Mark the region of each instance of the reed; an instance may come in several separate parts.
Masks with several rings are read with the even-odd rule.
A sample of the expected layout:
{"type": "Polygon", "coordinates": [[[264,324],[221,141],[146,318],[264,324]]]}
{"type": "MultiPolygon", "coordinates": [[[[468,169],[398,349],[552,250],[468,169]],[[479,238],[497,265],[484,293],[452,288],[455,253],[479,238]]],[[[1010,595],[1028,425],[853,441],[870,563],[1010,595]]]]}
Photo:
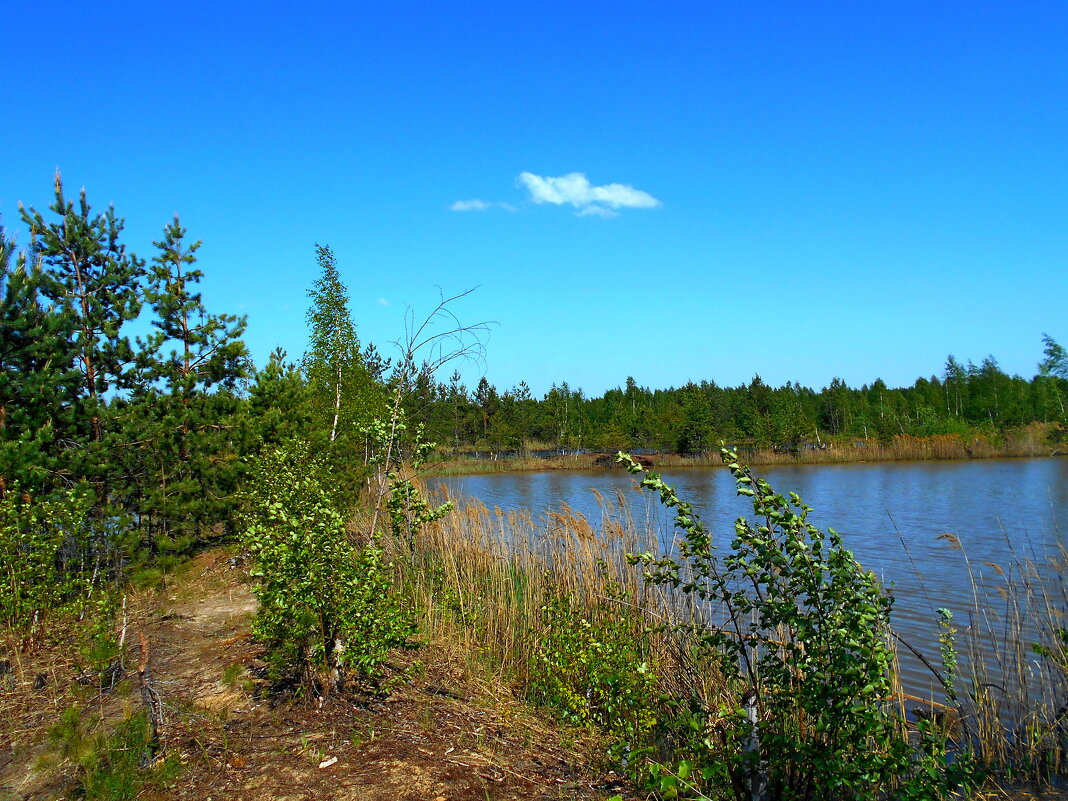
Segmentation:
{"type": "Polygon", "coordinates": [[[546,457],[520,453],[515,455],[507,455],[500,458],[475,458],[467,456],[452,457],[446,456],[431,466],[429,475],[465,475],[488,474],[504,472],[527,472],[553,470],[568,470],[589,469],[592,465],[592,457],[587,454],[554,455],[546,457]]]}
{"type": "MultiPolygon", "coordinates": [[[[754,465],[819,464],[845,464],[875,461],[913,461],[1037,457],[1064,455],[1066,445],[1054,443],[1051,439],[1056,427],[1051,424],[1036,422],[1023,427],[994,433],[978,431],[968,434],[942,434],[923,437],[901,434],[884,441],[874,438],[835,437],[797,449],[756,447],[751,443],[739,442],[736,447],[747,463],[754,465]]],[[[443,455],[431,467],[432,475],[467,475],[506,472],[589,469],[595,467],[596,453],[536,456],[527,448],[518,453],[504,453],[483,458],[443,455]]],[[[658,469],[698,466],[722,466],[718,450],[691,454],[661,453],[652,457],[658,469]]]]}
{"type": "Polygon", "coordinates": [[[635,525],[629,506],[620,494],[612,503],[601,497],[604,522],[597,527],[566,505],[536,520],[529,512],[490,510],[478,503],[469,503],[433,526],[427,527],[412,546],[402,538],[393,538],[390,545],[399,583],[413,601],[427,637],[458,641],[507,680],[525,682],[542,623],[542,610],[553,597],[569,596],[588,615],[593,615],[622,590],[629,601],[615,604],[617,615],[633,623],[636,635],[646,622],[649,593],[638,573],[626,564],[625,554],[650,547],[648,529],[635,525]]]}
{"type": "Polygon", "coordinates": [[[957,611],[956,634],[961,654],[961,682],[954,699],[945,699],[956,709],[954,724],[961,742],[973,745],[981,764],[988,771],[1018,779],[1046,782],[1068,775],[1068,591],[1068,553],[1062,544],[1050,553],[1039,554],[1026,538],[1016,541],[1005,532],[1007,559],[1000,563],[971,561],[961,540],[951,534],[940,535],[946,546],[957,552],[968,572],[971,596],[957,611]]]}

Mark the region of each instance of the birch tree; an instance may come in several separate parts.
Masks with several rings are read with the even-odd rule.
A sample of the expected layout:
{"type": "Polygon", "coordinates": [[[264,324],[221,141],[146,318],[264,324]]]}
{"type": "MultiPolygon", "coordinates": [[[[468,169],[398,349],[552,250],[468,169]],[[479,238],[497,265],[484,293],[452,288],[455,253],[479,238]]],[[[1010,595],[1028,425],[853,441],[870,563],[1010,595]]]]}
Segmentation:
{"type": "Polygon", "coordinates": [[[373,403],[374,382],[361,357],[360,344],[350,312],[348,292],[340,277],[335,256],[329,247],[316,245],[317,260],[322,273],[308,293],[311,303],[307,316],[309,327],[309,344],[301,365],[310,387],[314,403],[324,419],[329,421],[329,442],[334,443],[342,431],[350,427],[345,424],[360,422],[369,410],[365,408],[373,403]]]}

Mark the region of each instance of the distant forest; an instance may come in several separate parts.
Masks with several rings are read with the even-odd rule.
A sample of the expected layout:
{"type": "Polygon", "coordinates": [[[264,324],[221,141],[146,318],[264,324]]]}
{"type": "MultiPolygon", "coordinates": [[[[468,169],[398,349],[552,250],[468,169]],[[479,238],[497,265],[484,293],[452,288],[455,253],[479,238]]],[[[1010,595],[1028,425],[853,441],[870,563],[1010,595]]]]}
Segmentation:
{"type": "Polygon", "coordinates": [[[819,391],[789,382],[778,388],[767,385],[757,374],[750,382],[736,387],[720,387],[712,379],[675,388],[650,390],[628,377],[624,385],[591,398],[565,383],[554,385],[543,398],[534,398],[524,381],[503,393],[483,378],[471,392],[455,373],[448,383],[436,382],[431,375],[421,373],[407,402],[411,414],[425,420],[438,444],[457,450],[468,448],[514,451],[530,448],[573,450],[653,449],[688,454],[717,449],[721,441],[768,449],[794,450],[842,439],[875,439],[886,442],[897,436],[922,437],[949,435],[996,434],[1037,422],[1065,425],[1066,367],[1063,347],[1045,336],[1045,357],[1036,375],[1029,379],[1005,374],[992,356],[977,365],[948,357],[942,375],[917,379],[911,387],[890,388],[881,380],[853,389],[837,378],[819,391]]]}
{"type": "Polygon", "coordinates": [[[112,210],[93,212],[85,196],[68,200],[57,174],[54,202],[48,211],[21,210],[32,239],[22,251],[0,228],[0,498],[46,499],[77,491],[90,498],[99,520],[129,519],[148,552],[181,550],[206,533],[232,531],[248,462],[263,450],[297,440],[332,461],[338,480],[356,493],[369,473],[383,424],[403,411],[403,430],[414,443],[419,429],[444,452],[481,451],[663,449],[689,454],[717,448],[720,442],[791,451],[854,439],[889,441],[896,437],[991,436],[1040,422],[1044,438],[1065,436],[1068,362],[1064,348],[1048,336],[1036,344],[1037,374],[1030,378],[1006,375],[991,356],[977,365],[949,358],[941,375],[918,379],[910,388],[888,388],[880,379],[856,389],[838,380],[818,391],[793,383],[773,388],[758,377],[738,387],[721,387],[709,380],[672,389],[647,389],[628,378],[623,386],[591,398],[561,382],[537,399],[524,383],[501,392],[484,378],[468,389],[457,373],[440,382],[432,365],[421,365],[413,348],[394,362],[359,340],[335,259],[328,246],[315,250],[322,275],[308,291],[309,350],[295,361],[279,350],[262,366],[252,364],[243,340],[245,319],[211,310],[198,291],[197,248],[177,218],[165,226],[149,260],[129,252],[122,240],[123,220],[112,210]],[[151,320],[151,334],[131,338],[130,322],[151,320]]]}

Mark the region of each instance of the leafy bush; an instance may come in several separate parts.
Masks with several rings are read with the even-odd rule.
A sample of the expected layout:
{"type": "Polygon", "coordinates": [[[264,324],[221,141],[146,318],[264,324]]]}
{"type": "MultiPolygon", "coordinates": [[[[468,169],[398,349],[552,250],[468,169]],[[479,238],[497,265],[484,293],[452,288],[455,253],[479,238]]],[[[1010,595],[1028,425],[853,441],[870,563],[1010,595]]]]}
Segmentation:
{"type": "Polygon", "coordinates": [[[659,494],[662,503],[675,511],[674,523],[682,535],[676,551],[659,557],[648,553],[630,558],[645,567],[645,580],[694,598],[702,618],[682,624],[727,680],[719,708],[697,709],[690,737],[677,749],[690,758],[682,763],[694,791],[696,779],[728,778],[738,799],[882,798],[889,787],[899,787],[904,797],[945,797],[956,782],[968,780],[966,772],[948,770],[944,739],[924,737],[922,754],[914,754],[893,699],[896,689],[889,623],[892,601],[869,572],[864,571],[833,528],[825,533],[807,521],[811,511],[794,492],[785,498],[739,463],[735,454],[724,449],[722,456],[737,483],[738,493],[751,498],[757,522],[737,519],[730,551],[720,557],[707,529],[688,505],[655,473],[645,474],[640,465],[624,453],[616,457],[633,473],[642,474],[642,486],[659,494]]]}
{"type": "Polygon", "coordinates": [[[10,627],[34,631],[47,614],[72,609],[88,599],[93,581],[94,565],[87,517],[90,504],[90,494],[75,490],[52,500],[35,501],[10,487],[0,500],[0,621],[10,627]]]}
{"type": "Polygon", "coordinates": [[[532,662],[530,692],[534,700],[559,711],[567,719],[576,724],[594,724],[613,735],[620,745],[637,742],[653,727],[657,679],[625,619],[619,615],[618,608],[598,607],[584,615],[567,595],[555,595],[542,609],[542,633],[532,662]]]}
{"type": "Polygon", "coordinates": [[[405,450],[409,451],[407,465],[409,471],[419,471],[436,447],[436,443],[424,440],[424,427],[420,424],[410,433],[402,410],[391,420],[376,418],[360,429],[369,449],[368,464],[384,470],[387,484],[386,505],[390,522],[390,530],[396,542],[412,547],[421,528],[442,518],[455,508],[451,500],[433,508],[412,481],[399,466],[405,450]]]}
{"type": "Polygon", "coordinates": [[[392,592],[392,574],[376,535],[361,547],[349,539],[324,460],[310,455],[305,447],[296,445],[263,453],[255,463],[242,542],[254,556],[254,591],[261,604],[252,630],[268,647],[268,661],[276,678],[300,677],[309,689],[320,692],[325,681],[339,689],[347,669],[359,680],[374,677],[391,648],[404,644],[415,629],[410,616],[392,592]]]}

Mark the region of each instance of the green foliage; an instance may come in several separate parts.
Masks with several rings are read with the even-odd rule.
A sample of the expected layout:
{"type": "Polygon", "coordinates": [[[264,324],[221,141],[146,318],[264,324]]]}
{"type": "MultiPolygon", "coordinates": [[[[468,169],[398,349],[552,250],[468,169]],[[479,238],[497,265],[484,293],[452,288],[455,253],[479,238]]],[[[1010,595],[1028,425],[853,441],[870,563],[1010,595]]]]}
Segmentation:
{"type": "MultiPolygon", "coordinates": [[[[654,713],[657,683],[656,675],[617,607],[599,606],[586,617],[567,596],[558,595],[551,598],[542,609],[542,627],[531,665],[530,694],[535,701],[558,711],[565,719],[580,725],[593,724],[610,733],[618,743],[637,742],[646,735],[656,722],[654,713]]],[[[616,594],[616,601],[626,600],[620,592],[616,594]]]]}
{"type": "Polygon", "coordinates": [[[65,458],[66,438],[57,436],[58,431],[68,435],[72,427],[71,407],[77,391],[78,374],[74,367],[75,350],[69,334],[73,319],[69,309],[54,304],[46,305],[42,294],[46,279],[38,263],[28,264],[26,253],[15,254],[15,242],[7,239],[0,225],[0,493],[5,483],[17,483],[32,494],[49,493],[70,477],[70,467],[65,458]]]}
{"type": "Polygon", "coordinates": [[[207,313],[196,287],[203,275],[194,266],[200,241],[185,245],[186,232],[176,216],[155,245],[157,249],[144,295],[154,314],[152,335],[139,344],[140,383],[135,398],[122,417],[131,445],[122,450],[126,475],[124,506],[136,513],[146,549],[157,562],[187,551],[196,541],[204,539],[213,527],[232,522],[232,499],[242,466],[233,444],[240,404],[234,393],[239,380],[245,377],[247,353],[241,338],[245,325],[244,318],[207,313]]]}
{"type": "Polygon", "coordinates": [[[57,171],[54,186],[55,199],[50,209],[57,219],[50,222],[34,209],[20,208],[23,221],[29,228],[33,239],[33,252],[39,256],[45,268],[41,294],[67,315],[70,327],[68,335],[74,346],[83,429],[93,443],[103,441],[108,430],[106,400],[109,392],[120,392],[133,388],[137,379],[136,358],[129,339],[121,333],[125,323],[137,317],[141,308],[140,280],[144,273],[143,261],[127,251],[120,238],[125,223],[111,207],[103,214],[93,213],[83,190],[77,207],[65,198],[61,179],[57,171]]]}
{"type": "Polygon", "coordinates": [[[992,446],[998,433],[1015,431],[1033,422],[1066,424],[1068,385],[1060,346],[1048,337],[1039,375],[1030,380],[1005,373],[992,356],[976,364],[949,357],[940,376],[919,377],[912,386],[892,388],[879,378],[861,387],[850,387],[837,377],[819,391],[792,382],[774,388],[757,375],[747,384],[724,388],[709,380],[657,391],[639,385],[633,377],[598,397],[588,397],[564,383],[554,385],[540,398],[534,398],[525,384],[501,391],[484,378],[471,390],[461,384],[459,374],[445,382],[435,382],[433,374],[418,375],[405,406],[412,418],[425,422],[431,435],[456,450],[521,451],[525,448],[614,450],[620,448],[672,450],[689,455],[707,455],[715,441],[728,441],[746,449],[769,449],[794,456],[828,447],[850,450],[874,440],[909,453],[927,453],[922,446],[908,438],[944,436],[952,442],[929,443],[942,459],[951,450],[963,456],[979,437],[992,446]]]}
{"type": "Polygon", "coordinates": [[[247,414],[243,420],[244,453],[254,455],[265,449],[279,446],[288,441],[308,441],[311,436],[313,414],[308,388],[297,365],[288,361],[286,352],[280,348],[271,353],[266,365],[255,371],[247,402],[247,414]]]}
{"type": "Polygon", "coordinates": [[[1068,629],[1061,628],[1056,631],[1056,638],[1051,646],[1036,643],[1031,646],[1033,652],[1050,660],[1062,670],[1068,673],[1068,629]]]}
{"type": "Polygon", "coordinates": [[[254,591],[261,604],[254,625],[254,634],[267,645],[270,665],[276,678],[299,677],[313,691],[320,691],[326,682],[339,689],[347,670],[360,680],[375,676],[391,648],[405,644],[415,629],[410,616],[392,591],[392,573],[376,537],[359,547],[349,539],[328,468],[322,459],[308,453],[306,446],[294,446],[266,451],[255,462],[248,492],[248,511],[241,540],[254,556],[254,591]]]}
{"type": "MultiPolygon", "coordinates": [[[[737,483],[738,494],[752,498],[755,522],[738,519],[729,552],[720,557],[710,534],[689,505],[655,473],[646,474],[632,458],[622,453],[617,458],[633,473],[642,475],[642,486],[658,494],[662,503],[675,511],[674,523],[681,534],[677,552],[664,555],[645,554],[631,558],[644,566],[646,581],[693,597],[708,617],[686,624],[734,690],[734,708],[700,710],[720,731],[719,743],[706,738],[707,750],[689,748],[696,769],[714,776],[724,765],[739,798],[762,796],[769,798],[880,798],[887,788],[909,782],[913,769],[912,753],[891,699],[895,690],[889,620],[892,599],[881,590],[873,575],[862,569],[833,528],[825,533],[808,522],[810,510],[794,492],[785,498],[739,463],[735,454],[725,449],[722,456],[737,483]]],[[[940,751],[933,746],[926,768],[947,777],[944,741],[940,751]]]]}
{"type": "Polygon", "coordinates": [[[144,295],[155,315],[152,325],[156,330],[142,350],[142,360],[147,359],[151,367],[148,382],[160,382],[168,394],[182,400],[216,385],[232,389],[244,375],[247,352],[240,338],[246,326],[245,318],[226,314],[218,315],[206,313],[200,293],[194,290],[204,274],[193,267],[201,241],[185,246],[186,231],[176,214],[171,224],[165,227],[163,239],[153,243],[159,252],[154,258],[144,295]],[[169,342],[171,349],[166,355],[162,350],[169,342]]]}
{"type": "Polygon", "coordinates": [[[167,785],[174,777],[179,767],[176,759],[170,759],[151,764],[153,748],[151,730],[144,710],[139,710],[123,719],[110,728],[88,712],[76,705],[64,711],[50,733],[52,742],[59,747],[61,754],[76,767],[77,796],[88,801],[119,801],[136,798],[147,787],[167,785]]]}
{"type": "Polygon", "coordinates": [[[316,428],[328,434],[328,441],[333,444],[339,438],[347,443],[357,428],[384,411],[385,399],[382,389],[366,365],[349,308],[348,292],[340,277],[335,256],[329,247],[316,245],[317,261],[322,273],[308,293],[311,303],[307,316],[309,327],[309,345],[302,361],[302,369],[307,380],[316,417],[316,428]]]}
{"type": "Polygon", "coordinates": [[[1039,364],[1039,369],[1042,375],[1054,376],[1063,379],[1068,379],[1068,351],[1047,334],[1043,334],[1044,358],[1039,364]]]}
{"type": "Polygon", "coordinates": [[[967,796],[967,791],[979,784],[982,774],[974,754],[968,751],[960,751],[947,761],[947,734],[943,726],[934,721],[920,719],[916,724],[918,740],[913,756],[909,774],[896,790],[894,798],[903,801],[947,801],[967,796]]]}
{"type": "Polygon", "coordinates": [[[958,662],[956,646],[956,637],[957,629],[952,626],[953,615],[951,610],[941,607],[937,612],[939,619],[939,635],[940,653],[943,669],[943,684],[950,702],[956,702],[956,683],[958,672],[958,662]]]}
{"type": "Polygon", "coordinates": [[[6,626],[34,633],[47,615],[67,611],[85,612],[93,587],[95,564],[91,532],[87,517],[92,497],[83,487],[48,501],[34,501],[14,486],[0,498],[0,620],[6,626]]]}
{"type": "MultiPolygon", "coordinates": [[[[424,526],[439,520],[455,508],[451,500],[433,508],[410,479],[397,470],[389,470],[387,474],[388,494],[386,501],[392,535],[410,546],[414,544],[419,531],[424,526]]],[[[436,443],[424,441],[423,427],[418,425],[409,437],[407,425],[402,410],[394,423],[377,418],[360,430],[369,444],[369,465],[379,466],[387,459],[386,453],[392,453],[391,461],[400,461],[406,444],[409,449],[408,469],[417,472],[436,447],[436,443]],[[394,448],[386,447],[392,436],[394,448]]]]}
{"type": "Polygon", "coordinates": [[[23,208],[20,213],[32,236],[29,254],[18,254],[16,269],[9,269],[15,247],[0,234],[0,489],[15,482],[35,498],[46,498],[82,481],[92,485],[96,497],[90,516],[99,532],[98,548],[116,548],[116,520],[137,524],[142,536],[141,560],[166,560],[170,554],[184,551],[206,532],[228,524],[240,464],[237,449],[244,439],[235,435],[241,404],[238,394],[247,356],[239,338],[245,322],[232,316],[207,314],[195,287],[202,275],[194,266],[198,243],[188,244],[178,218],[166,227],[150,272],[122,241],[124,222],[112,208],[101,214],[92,209],[83,190],[77,203],[67,199],[58,173],[49,215],[23,208]],[[127,323],[138,317],[146,300],[154,315],[152,336],[131,344],[127,323]]]}

